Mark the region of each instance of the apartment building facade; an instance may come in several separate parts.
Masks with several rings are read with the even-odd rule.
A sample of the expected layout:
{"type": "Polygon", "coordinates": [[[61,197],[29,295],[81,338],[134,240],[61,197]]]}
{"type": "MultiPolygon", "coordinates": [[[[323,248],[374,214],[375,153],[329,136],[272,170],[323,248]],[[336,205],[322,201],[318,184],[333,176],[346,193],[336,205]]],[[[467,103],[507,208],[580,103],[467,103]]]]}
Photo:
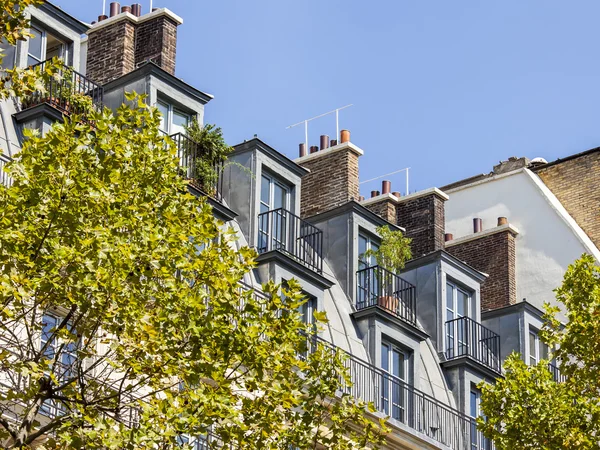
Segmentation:
{"type": "MultiPolygon", "coordinates": [[[[237,245],[254,247],[259,254],[257,268],[246,276],[245,284],[258,290],[269,279],[278,283],[298,279],[308,300],[303,314],[309,321],[313,311],[326,311],[329,322],[318,338],[345,353],[353,384],[347,392],[376,406],[373,418],[389,417],[390,430],[385,449],[492,449],[474,426],[479,413],[480,393],[476,385],[502,376],[502,359],[514,349],[530,355],[529,338],[521,324],[538,331],[542,321],[538,304],[516,302],[520,294],[519,237],[524,232],[504,210],[489,211],[501,218],[497,226],[485,230],[478,219],[474,236],[459,234],[463,221],[455,207],[457,190],[432,188],[402,197],[392,191],[388,181],[367,200],[359,196],[359,162],[366,152],[351,141],[350,133],[344,129],[332,142],[325,136],[308,153],[303,144],[294,160],[256,137],[235,146],[214,187],[190,181],[190,192],[207,198],[217,218],[237,232],[237,245]],[[402,231],[412,239],[413,258],[401,273],[392,273],[363,255],[369,249],[376,249],[381,241],[376,231],[379,225],[402,231]]],[[[194,118],[203,124],[206,107],[213,97],[176,77],[177,28],[184,20],[166,8],[143,14],[139,5],[123,6],[111,3],[111,13],[89,26],[49,3],[31,11],[33,38],[9,50],[5,64],[26,67],[58,55],[64,62],[65,77],[78,92],[91,98],[96,105],[115,109],[125,101],[125,92],[145,93],[147,102],[162,111],[162,131],[172,137],[181,150],[196,145],[185,133],[185,126],[194,118]]],[[[58,84],[47,87],[51,94],[23,99],[10,99],[0,104],[2,162],[17,154],[24,128],[35,128],[43,132],[69,112],[58,84]]],[[[541,346],[536,353],[538,359],[544,355],[541,346]]],[[[1,182],[11,184],[4,175],[1,182]]]]}

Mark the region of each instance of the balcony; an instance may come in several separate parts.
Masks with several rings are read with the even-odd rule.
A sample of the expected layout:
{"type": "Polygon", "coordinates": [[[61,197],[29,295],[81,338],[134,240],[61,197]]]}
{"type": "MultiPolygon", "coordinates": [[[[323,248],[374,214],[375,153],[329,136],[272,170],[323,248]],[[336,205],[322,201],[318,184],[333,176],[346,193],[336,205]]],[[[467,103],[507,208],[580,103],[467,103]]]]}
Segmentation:
{"type": "Polygon", "coordinates": [[[457,359],[463,357],[469,357],[488,368],[501,375],[500,344],[500,337],[495,333],[468,317],[462,317],[457,319],[446,322],[446,356],[447,360],[457,359]]]}
{"type": "MultiPolygon", "coordinates": [[[[77,72],[71,67],[58,63],[58,71],[56,75],[49,77],[45,84],[45,92],[38,91],[21,100],[21,109],[27,109],[42,104],[47,104],[66,115],[83,113],[85,109],[82,103],[87,101],[100,110],[103,104],[103,87],[77,72]]],[[[33,67],[41,67],[42,72],[51,61],[44,61],[33,67]]]]}
{"type": "Polygon", "coordinates": [[[350,377],[350,383],[341,380],[343,388],[340,394],[348,394],[358,400],[372,403],[377,411],[452,449],[464,449],[479,448],[492,449],[491,443],[483,438],[480,432],[476,428],[474,419],[441,402],[398,378],[340,349],[316,336],[307,336],[307,353],[314,351],[317,345],[321,344],[332,352],[341,354],[350,377]],[[474,446],[477,443],[483,443],[481,447],[474,446]]]}
{"type": "Polygon", "coordinates": [[[257,250],[259,254],[271,251],[279,251],[319,274],[323,273],[323,260],[322,256],[323,238],[321,230],[287,210],[280,208],[263,213],[258,215],[258,225],[259,229],[257,250]]]}
{"type": "Polygon", "coordinates": [[[368,267],[357,272],[357,296],[355,304],[357,311],[373,307],[379,307],[398,318],[414,326],[417,326],[416,313],[416,291],[415,287],[394,273],[378,266],[368,267]]]}
{"type": "Polygon", "coordinates": [[[223,162],[213,162],[206,159],[202,153],[200,146],[194,141],[182,133],[178,133],[170,136],[174,142],[178,150],[178,156],[184,177],[189,181],[192,186],[196,188],[219,201],[222,201],[223,189],[223,178],[221,175],[223,168],[223,162]]]}

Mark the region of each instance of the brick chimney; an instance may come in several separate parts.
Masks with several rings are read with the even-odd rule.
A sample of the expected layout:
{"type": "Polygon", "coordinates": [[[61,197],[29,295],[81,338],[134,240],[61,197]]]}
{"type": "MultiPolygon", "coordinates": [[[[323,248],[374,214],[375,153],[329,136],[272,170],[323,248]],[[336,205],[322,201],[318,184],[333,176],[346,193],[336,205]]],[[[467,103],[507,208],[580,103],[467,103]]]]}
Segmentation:
{"type": "Polygon", "coordinates": [[[327,211],[353,200],[359,201],[359,169],[358,158],[364,154],[362,150],[350,142],[350,133],[346,130],[342,130],[339,144],[312,152],[295,160],[296,163],[310,171],[311,172],[303,176],[301,186],[301,217],[309,217],[327,211]]]}
{"type": "Polygon", "coordinates": [[[411,250],[412,248],[413,259],[444,248],[445,238],[445,202],[449,197],[439,189],[435,188],[429,189],[398,198],[396,206],[397,218],[397,225],[406,230],[405,236],[412,239],[411,250]]]}
{"type": "Polygon", "coordinates": [[[498,226],[480,231],[460,238],[449,240],[446,244],[446,251],[476,269],[489,275],[488,279],[481,285],[481,305],[482,311],[492,310],[515,304],[517,299],[516,278],[516,248],[515,239],[518,234],[518,230],[507,222],[502,216],[498,221],[498,226]]]}
{"type": "Polygon", "coordinates": [[[380,194],[379,191],[372,191],[371,199],[360,199],[360,203],[365,207],[385,220],[393,224],[397,224],[397,209],[396,205],[401,195],[397,192],[391,192],[391,182],[386,180],[382,182],[382,189],[380,194]]]}
{"type": "Polygon", "coordinates": [[[175,69],[177,34],[177,27],[183,23],[182,19],[167,9],[162,8],[138,17],[127,10],[99,21],[88,30],[87,61],[87,76],[100,84],[105,84],[135,70],[139,64],[150,60],[171,74],[175,75],[175,69]]]}

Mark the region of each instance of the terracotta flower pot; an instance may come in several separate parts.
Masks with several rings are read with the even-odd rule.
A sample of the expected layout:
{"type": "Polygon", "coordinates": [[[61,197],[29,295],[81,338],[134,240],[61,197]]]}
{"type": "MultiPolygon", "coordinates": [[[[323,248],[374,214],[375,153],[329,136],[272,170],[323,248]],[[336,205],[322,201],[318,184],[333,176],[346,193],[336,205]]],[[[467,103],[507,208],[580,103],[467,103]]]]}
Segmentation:
{"type": "Polygon", "coordinates": [[[378,297],[378,305],[383,308],[392,312],[396,312],[398,310],[399,304],[399,300],[397,297],[393,296],[380,296],[382,297],[378,297]]]}

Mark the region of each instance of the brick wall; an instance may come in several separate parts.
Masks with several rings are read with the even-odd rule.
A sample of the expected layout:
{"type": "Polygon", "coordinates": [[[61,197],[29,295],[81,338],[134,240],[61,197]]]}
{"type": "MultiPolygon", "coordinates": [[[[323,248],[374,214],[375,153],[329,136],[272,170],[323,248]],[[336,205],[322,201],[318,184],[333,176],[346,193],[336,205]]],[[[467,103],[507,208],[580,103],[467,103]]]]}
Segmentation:
{"type": "Polygon", "coordinates": [[[164,12],[148,18],[136,19],[124,14],[108,20],[115,20],[107,25],[101,22],[96,27],[92,27],[88,32],[87,76],[99,84],[105,84],[135,70],[140,63],[150,60],[171,74],[175,75],[177,35],[177,28],[179,24],[164,12]]]}
{"type": "Polygon", "coordinates": [[[490,233],[486,231],[481,237],[456,244],[448,243],[447,252],[476,269],[489,275],[481,286],[481,311],[491,310],[515,304],[517,299],[516,282],[516,263],[515,242],[516,234],[514,230],[505,225],[497,228],[497,232],[490,233]]]}
{"type": "Polygon", "coordinates": [[[134,70],[135,68],[135,25],[126,19],[121,21],[116,22],[97,31],[89,34],[87,60],[87,76],[99,84],[104,84],[120,77],[134,70]]]}
{"type": "Polygon", "coordinates": [[[396,206],[395,202],[388,198],[385,198],[381,200],[374,203],[366,204],[364,206],[371,211],[389,222],[393,224],[397,224],[397,215],[396,206]]]}
{"type": "Polygon", "coordinates": [[[600,149],[596,149],[578,156],[546,166],[534,170],[546,185],[554,194],[578,224],[590,238],[596,246],[600,248],[600,149]]]}
{"type": "Polygon", "coordinates": [[[177,36],[177,28],[178,24],[168,17],[164,16],[160,16],[156,18],[139,24],[136,33],[135,56],[136,64],[149,60],[155,63],[171,74],[175,74],[177,36]]]}
{"type": "Polygon", "coordinates": [[[301,217],[309,217],[327,211],[353,200],[358,200],[359,194],[359,166],[358,162],[359,156],[352,148],[349,147],[332,152],[327,150],[312,155],[317,155],[305,161],[296,161],[311,172],[303,176],[301,184],[301,217]]]}
{"type": "Polygon", "coordinates": [[[414,197],[401,198],[399,203],[396,205],[397,217],[397,225],[406,229],[405,236],[412,239],[411,249],[414,258],[419,257],[444,248],[445,218],[444,198],[434,191],[430,193],[414,197]]]}

